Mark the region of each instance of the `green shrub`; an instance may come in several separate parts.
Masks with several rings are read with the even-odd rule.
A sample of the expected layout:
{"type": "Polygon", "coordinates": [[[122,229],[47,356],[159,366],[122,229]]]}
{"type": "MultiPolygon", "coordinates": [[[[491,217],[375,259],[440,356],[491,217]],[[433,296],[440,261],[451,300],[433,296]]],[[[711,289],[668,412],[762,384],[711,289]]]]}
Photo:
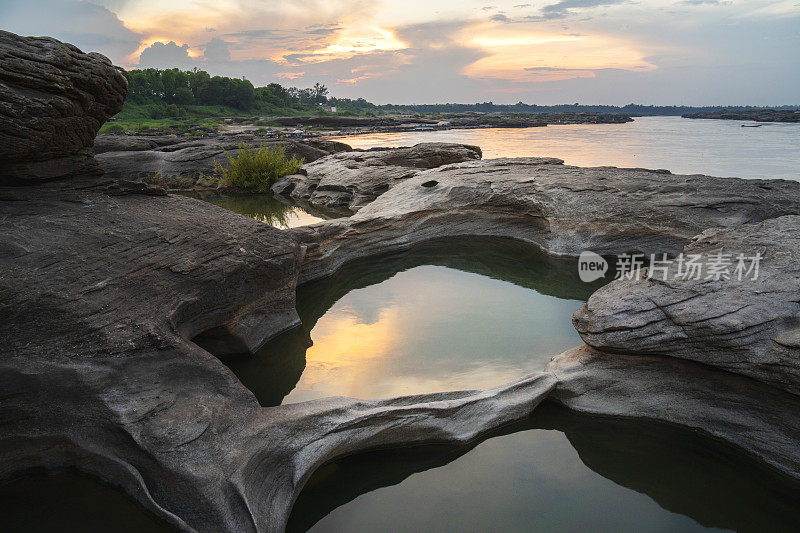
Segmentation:
{"type": "Polygon", "coordinates": [[[101,134],[117,134],[125,132],[126,130],[124,126],[120,124],[108,123],[103,125],[98,133],[101,134]]]}
{"type": "Polygon", "coordinates": [[[215,165],[214,173],[226,187],[233,187],[257,190],[261,192],[268,192],[271,185],[279,178],[288,175],[298,173],[300,168],[303,163],[303,159],[298,159],[294,156],[288,159],[283,146],[270,146],[265,143],[254,149],[249,148],[245,143],[241,143],[236,158],[228,154],[228,162],[224,165],[218,162],[215,165]]]}

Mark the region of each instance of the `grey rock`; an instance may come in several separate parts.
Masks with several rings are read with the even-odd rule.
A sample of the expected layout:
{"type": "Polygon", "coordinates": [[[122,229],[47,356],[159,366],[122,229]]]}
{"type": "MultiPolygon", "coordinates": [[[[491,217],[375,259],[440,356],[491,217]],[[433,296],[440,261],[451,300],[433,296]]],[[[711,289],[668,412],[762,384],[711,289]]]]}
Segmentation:
{"type": "Polygon", "coordinates": [[[102,124],[121,109],[127,89],[127,82],[106,57],[95,53],[85,54],[76,47],[48,37],[22,37],[0,29],[0,114],[4,118],[0,123],[0,185],[77,176],[99,175],[101,171],[93,157],[92,146],[94,138],[102,124]]]}
{"type": "MultiPolygon", "coordinates": [[[[212,175],[216,163],[224,164],[230,156],[235,157],[238,153],[240,144],[243,143],[252,148],[262,144],[263,139],[254,135],[236,134],[196,139],[188,139],[177,136],[166,136],[146,137],[119,135],[99,137],[95,144],[100,146],[102,151],[97,157],[106,177],[117,179],[131,179],[158,178],[174,189],[194,188],[198,179],[212,175]]],[[[295,156],[306,161],[313,161],[337,151],[350,148],[342,143],[309,141],[276,140],[266,142],[269,146],[283,146],[288,156],[295,156]]]]}
{"type": "Polygon", "coordinates": [[[607,167],[585,168],[564,165],[561,160],[549,158],[518,158],[476,161],[444,166],[420,173],[399,183],[349,218],[292,230],[308,247],[300,280],[312,279],[335,271],[345,262],[391,250],[397,250],[432,239],[466,235],[508,237],[532,244],[549,253],[576,256],[585,249],[601,254],[640,253],[650,254],[665,253],[676,254],[696,235],[709,228],[731,227],[789,214],[800,214],[800,183],[786,180],[750,180],[692,175],[674,175],[664,171],[607,167]]]}
{"type": "Polygon", "coordinates": [[[657,354],[692,360],[750,377],[794,393],[800,392],[800,216],[784,216],[755,224],[705,231],[683,249],[684,257],[699,255],[699,264],[707,266],[699,275],[682,276],[688,269],[677,260],[670,262],[668,271],[654,270],[651,280],[646,278],[615,281],[596,292],[574,316],[574,324],[586,343],[600,350],[640,354],[657,354]],[[707,267],[715,261],[725,266],[726,275],[717,279],[707,267]],[[758,254],[764,257],[758,263],[759,272],[745,272],[755,263],[750,258],[758,254]],[[744,270],[736,273],[737,257],[742,254],[744,270]]]}
{"type": "Polygon", "coordinates": [[[648,355],[608,354],[584,346],[563,353],[555,357],[545,370],[554,373],[558,383],[550,398],[578,412],[634,419],[660,421],[692,429],[728,443],[758,459],[781,473],[795,478],[800,477],[800,405],[800,398],[760,382],[689,361],[674,358],[648,355]]]}
{"type": "Polygon", "coordinates": [[[298,323],[293,301],[302,248],[285,232],[201,201],[180,196],[150,196],[133,187],[127,195],[108,194],[104,181],[71,180],[0,192],[4,216],[0,220],[0,336],[0,408],[3,413],[3,430],[0,434],[0,482],[33,468],[78,468],[124,489],[151,511],[179,529],[203,531],[279,531],[284,527],[294,500],[313,471],[329,459],[378,447],[436,442],[465,442],[498,426],[529,415],[556,384],[550,374],[539,374],[487,391],[448,392],[372,401],[338,398],[262,409],[253,396],[218,359],[189,341],[198,334],[221,328],[252,350],[269,337],[298,323]]]}
{"type": "Polygon", "coordinates": [[[388,148],[336,153],[303,166],[304,174],[284,177],[273,185],[273,191],[284,196],[288,196],[326,207],[344,207],[356,209],[372,201],[378,196],[397,184],[426,170],[448,164],[480,159],[481,151],[477,146],[443,143],[422,143],[409,148],[388,148]]]}

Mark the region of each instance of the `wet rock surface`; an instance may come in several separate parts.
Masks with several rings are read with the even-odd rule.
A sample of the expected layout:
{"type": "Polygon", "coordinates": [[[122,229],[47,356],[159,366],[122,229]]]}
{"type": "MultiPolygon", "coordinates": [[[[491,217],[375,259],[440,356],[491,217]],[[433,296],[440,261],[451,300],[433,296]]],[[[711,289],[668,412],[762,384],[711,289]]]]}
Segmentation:
{"type": "Polygon", "coordinates": [[[0,29],[0,113],[3,117],[0,127],[0,185],[81,176],[99,175],[102,171],[93,158],[92,145],[94,138],[102,124],[121,109],[127,89],[127,82],[105,57],[96,53],[85,54],[76,47],[48,37],[22,37],[0,29]]]}
{"type": "MultiPolygon", "coordinates": [[[[225,164],[229,156],[235,157],[242,143],[252,148],[260,146],[265,140],[255,135],[245,134],[232,134],[193,139],[175,135],[141,136],[119,135],[104,135],[97,138],[95,148],[98,153],[97,160],[103,169],[106,178],[136,180],[146,179],[161,183],[173,190],[217,188],[217,183],[211,178],[216,163],[225,164]]],[[[349,150],[350,146],[333,141],[266,140],[267,146],[282,146],[287,155],[310,162],[338,151],[349,150]]]]}
{"type": "Polygon", "coordinates": [[[754,224],[746,224],[738,227],[705,231],[684,248],[682,260],[673,260],[652,273],[652,279],[633,279],[616,281],[597,291],[574,316],[575,327],[587,344],[601,350],[640,354],[663,355],[692,360],[753,378],[796,394],[800,392],[800,223],[799,216],[785,216],[754,224]],[[704,271],[695,272],[687,265],[691,255],[695,264],[707,266],[704,271]],[[714,264],[719,265],[719,271],[712,270],[714,264]]]}
{"type": "Polygon", "coordinates": [[[448,164],[481,159],[481,148],[468,145],[444,143],[422,143],[412,147],[348,151],[334,154],[317,160],[304,166],[304,174],[286,176],[274,184],[272,190],[278,194],[294,198],[325,207],[344,207],[352,209],[362,207],[392,187],[426,170],[448,164]]]}

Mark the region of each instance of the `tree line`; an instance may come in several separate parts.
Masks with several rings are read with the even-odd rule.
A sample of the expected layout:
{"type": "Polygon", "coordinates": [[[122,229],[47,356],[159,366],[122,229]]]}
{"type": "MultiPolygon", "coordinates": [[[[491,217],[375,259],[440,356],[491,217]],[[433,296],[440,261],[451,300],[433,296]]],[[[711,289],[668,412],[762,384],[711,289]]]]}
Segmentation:
{"type": "Polygon", "coordinates": [[[300,110],[310,110],[327,102],[328,88],[318,83],[311,88],[301,89],[294,87],[287,88],[275,83],[256,88],[249,80],[222,76],[211,76],[208,72],[196,69],[189,71],[183,71],[177,68],[169,69],[146,68],[122,72],[129,84],[127,101],[134,104],[164,104],[172,106],[202,105],[225,106],[244,111],[266,111],[289,108],[300,110]]]}

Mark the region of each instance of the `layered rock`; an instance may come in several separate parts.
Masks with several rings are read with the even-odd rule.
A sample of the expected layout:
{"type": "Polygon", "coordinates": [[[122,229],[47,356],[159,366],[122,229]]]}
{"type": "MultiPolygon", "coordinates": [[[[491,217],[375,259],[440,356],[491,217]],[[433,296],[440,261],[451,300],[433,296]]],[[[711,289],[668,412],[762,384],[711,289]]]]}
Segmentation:
{"type": "Polygon", "coordinates": [[[549,158],[518,158],[475,161],[439,167],[404,180],[349,218],[292,230],[309,248],[303,265],[302,280],[311,279],[335,271],[342,264],[360,257],[403,248],[432,239],[470,235],[508,237],[532,244],[550,253],[576,256],[586,249],[601,254],[639,253],[650,254],[677,254],[692,237],[709,228],[731,227],[789,214],[800,214],[800,183],[782,180],[749,180],[692,175],[673,175],[666,171],[606,167],[584,168],[564,165],[561,160],[549,158]]]}
{"type": "Polygon", "coordinates": [[[285,232],[201,201],[179,196],[137,194],[139,190],[107,192],[107,181],[70,180],[43,185],[0,189],[3,216],[0,222],[0,336],[0,402],[4,423],[0,439],[0,482],[30,469],[75,467],[123,488],[146,507],[177,528],[201,531],[277,531],[285,525],[292,503],[312,472],[328,459],[376,447],[431,442],[465,442],[497,426],[528,415],[555,385],[551,375],[536,375],[487,391],[449,392],[373,401],[337,398],[265,409],[219,360],[190,341],[198,334],[220,329],[252,350],[271,336],[297,323],[294,299],[302,248],[285,232]]]}
{"type": "Polygon", "coordinates": [[[649,276],[613,282],[596,292],[574,316],[575,327],[587,344],[600,350],[638,354],[665,355],[699,362],[756,379],[796,394],[800,393],[800,252],[800,216],[785,216],[755,224],[705,231],[684,248],[682,257],[667,264],[659,264],[649,276]],[[690,263],[701,265],[701,270],[694,271],[690,263]]]}
{"type": "Polygon", "coordinates": [[[99,175],[101,171],[93,156],[92,146],[94,138],[102,124],[121,109],[127,89],[127,82],[106,57],[96,53],[85,54],[76,47],[48,37],[23,37],[0,30],[0,114],[4,118],[0,123],[0,185],[77,176],[99,175]]]}
{"type": "Polygon", "coordinates": [[[584,346],[556,356],[546,369],[554,375],[558,383],[550,398],[578,412],[621,418],[660,421],[694,430],[725,442],[758,459],[781,474],[800,478],[800,410],[800,398],[758,381],[678,358],[648,355],[609,354],[584,346]]]}
{"type": "Polygon", "coordinates": [[[477,146],[443,143],[422,143],[409,148],[372,149],[338,153],[318,160],[303,167],[304,174],[284,177],[273,185],[273,190],[278,194],[291,197],[327,207],[343,207],[358,209],[399,183],[416,175],[423,171],[444,165],[480,159],[481,151],[477,146]]]}
{"type": "MultiPolygon", "coordinates": [[[[216,163],[225,164],[229,157],[236,157],[242,143],[252,148],[264,143],[264,139],[253,134],[226,135],[190,140],[174,135],[145,137],[122,135],[106,135],[99,137],[95,144],[99,153],[97,157],[106,177],[117,179],[146,179],[164,184],[171,189],[190,189],[196,187],[215,187],[217,183],[211,178],[216,163]]],[[[289,157],[294,156],[309,162],[339,151],[349,150],[350,146],[332,141],[309,141],[275,140],[266,142],[270,146],[282,146],[289,157]]]]}

